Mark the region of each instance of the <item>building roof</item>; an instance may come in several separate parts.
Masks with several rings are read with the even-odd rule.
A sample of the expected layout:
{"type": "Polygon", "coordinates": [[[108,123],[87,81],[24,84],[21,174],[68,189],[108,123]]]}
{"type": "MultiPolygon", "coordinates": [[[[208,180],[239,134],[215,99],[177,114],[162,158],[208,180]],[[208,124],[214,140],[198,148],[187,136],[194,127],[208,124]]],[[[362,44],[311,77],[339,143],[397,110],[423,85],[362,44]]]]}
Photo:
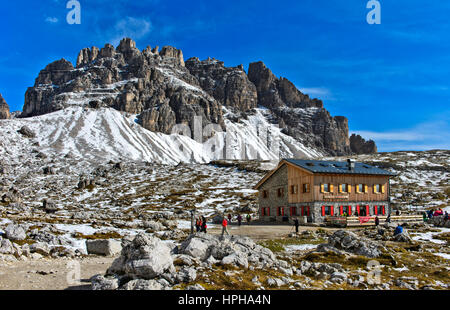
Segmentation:
{"type": "Polygon", "coordinates": [[[309,171],[313,173],[322,173],[345,174],[370,175],[374,175],[395,176],[396,174],[389,171],[385,170],[363,163],[357,162],[353,162],[354,166],[351,170],[349,167],[349,162],[329,161],[308,160],[288,159],[283,160],[287,162],[304,169],[309,171]]]}

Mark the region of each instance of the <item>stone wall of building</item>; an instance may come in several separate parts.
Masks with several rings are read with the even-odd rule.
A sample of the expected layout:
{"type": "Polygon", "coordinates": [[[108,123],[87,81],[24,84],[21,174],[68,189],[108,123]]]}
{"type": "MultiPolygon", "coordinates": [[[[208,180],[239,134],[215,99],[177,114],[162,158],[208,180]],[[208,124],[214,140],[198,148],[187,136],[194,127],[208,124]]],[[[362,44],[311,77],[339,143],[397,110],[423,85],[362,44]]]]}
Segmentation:
{"type": "Polygon", "coordinates": [[[259,189],[259,213],[260,219],[267,221],[282,221],[282,216],[277,217],[277,207],[287,207],[288,203],[288,170],[286,165],[284,165],[269,178],[259,189]],[[260,209],[270,207],[270,216],[262,216],[262,211],[260,209]],[[284,192],[282,197],[278,197],[278,189],[282,187],[284,192]],[[268,197],[266,198],[263,197],[263,192],[268,190],[268,197]]]}

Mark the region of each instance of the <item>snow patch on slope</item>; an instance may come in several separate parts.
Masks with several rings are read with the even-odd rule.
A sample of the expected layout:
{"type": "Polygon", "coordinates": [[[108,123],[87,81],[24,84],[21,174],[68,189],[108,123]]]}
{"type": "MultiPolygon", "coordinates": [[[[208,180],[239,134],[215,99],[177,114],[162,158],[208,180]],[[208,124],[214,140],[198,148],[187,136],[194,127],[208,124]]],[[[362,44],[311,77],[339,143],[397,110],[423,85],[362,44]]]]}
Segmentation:
{"type": "Polygon", "coordinates": [[[91,109],[73,106],[66,109],[49,114],[23,119],[15,119],[0,122],[0,135],[6,139],[15,140],[15,143],[4,141],[4,145],[10,145],[8,153],[3,155],[16,156],[21,153],[30,151],[32,143],[39,142],[38,150],[47,154],[55,154],[62,156],[69,154],[75,157],[86,159],[119,160],[124,159],[138,161],[146,161],[167,164],[177,164],[181,162],[200,163],[207,163],[212,160],[221,159],[239,159],[277,160],[281,157],[316,157],[322,154],[303,146],[292,138],[281,133],[279,128],[268,122],[262,109],[237,124],[226,120],[227,132],[218,132],[206,143],[199,143],[189,137],[175,134],[170,135],[148,131],[136,123],[136,116],[121,112],[111,108],[91,109]],[[267,142],[259,133],[261,126],[279,134],[280,140],[279,154],[268,147],[267,142]],[[36,138],[31,141],[27,141],[16,132],[25,125],[36,133],[36,138]],[[214,150],[211,143],[214,139],[218,150],[226,144],[226,152],[214,150]],[[29,145],[27,150],[22,149],[25,145],[29,145]],[[21,139],[27,142],[16,143],[21,139]]]}

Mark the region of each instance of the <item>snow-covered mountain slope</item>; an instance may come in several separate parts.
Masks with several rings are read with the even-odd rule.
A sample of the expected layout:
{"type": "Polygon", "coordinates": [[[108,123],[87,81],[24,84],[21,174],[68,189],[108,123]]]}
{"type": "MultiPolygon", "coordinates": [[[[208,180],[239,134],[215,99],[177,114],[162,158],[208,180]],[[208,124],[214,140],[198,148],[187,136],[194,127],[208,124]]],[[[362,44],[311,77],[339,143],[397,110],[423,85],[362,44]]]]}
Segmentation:
{"type": "Polygon", "coordinates": [[[0,154],[5,159],[30,151],[32,143],[34,148],[47,155],[64,156],[68,154],[75,157],[86,159],[147,161],[168,164],[177,164],[181,162],[207,163],[212,160],[221,159],[247,159],[276,160],[280,157],[313,157],[322,156],[320,152],[306,148],[292,138],[281,133],[279,129],[268,121],[264,109],[257,109],[256,113],[237,123],[226,119],[227,132],[218,132],[206,143],[199,143],[189,137],[176,134],[170,135],[148,131],[136,123],[136,116],[118,111],[111,108],[91,109],[74,106],[52,113],[24,119],[0,120],[0,134],[2,138],[0,154]],[[37,135],[32,141],[28,141],[17,132],[23,126],[27,126],[37,135]],[[276,138],[279,133],[279,155],[277,154],[278,148],[273,146],[276,138]],[[212,140],[216,141],[216,148],[212,147],[212,140]],[[265,135],[260,133],[267,130],[269,133],[265,135]],[[30,150],[23,150],[27,145],[30,150]],[[224,151],[217,151],[224,146],[224,151]]]}

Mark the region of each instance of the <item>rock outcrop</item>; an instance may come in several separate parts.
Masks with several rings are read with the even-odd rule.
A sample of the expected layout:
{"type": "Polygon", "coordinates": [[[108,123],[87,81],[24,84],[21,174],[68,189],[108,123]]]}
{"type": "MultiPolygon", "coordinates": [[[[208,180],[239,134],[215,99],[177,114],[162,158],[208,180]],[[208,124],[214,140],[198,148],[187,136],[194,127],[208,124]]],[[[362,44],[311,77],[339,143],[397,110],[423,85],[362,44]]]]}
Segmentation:
{"type": "Polygon", "coordinates": [[[382,254],[383,248],[379,243],[359,236],[352,232],[343,230],[337,230],[334,234],[330,236],[327,244],[320,244],[316,251],[323,252],[332,251],[337,252],[342,251],[371,258],[374,258],[378,257],[382,254]]]}
{"type": "Polygon", "coordinates": [[[0,119],[10,119],[11,117],[10,110],[9,106],[5,100],[0,93],[0,119]]]}
{"type": "Polygon", "coordinates": [[[250,63],[248,77],[256,86],[258,94],[258,104],[272,110],[276,117],[278,122],[285,133],[299,140],[301,140],[309,146],[313,148],[323,149],[328,153],[335,156],[350,154],[350,144],[349,137],[348,119],[342,116],[332,117],[328,111],[323,107],[323,101],[316,99],[312,99],[307,95],[302,93],[296,88],[294,84],[285,78],[278,79],[263,62],[250,63]]]}
{"type": "Polygon", "coordinates": [[[236,123],[252,114],[253,108],[264,107],[268,109],[272,123],[278,123],[285,134],[291,136],[305,146],[324,154],[335,155],[348,155],[352,153],[348,136],[348,120],[344,117],[332,117],[324,107],[321,100],[313,99],[299,91],[292,82],[285,78],[278,78],[261,62],[250,64],[247,75],[242,64],[235,67],[226,67],[223,62],[211,58],[201,61],[197,58],[191,58],[185,62],[182,51],[168,45],[161,49],[148,47],[141,52],[132,39],[124,38],[117,48],[107,43],[102,49],[95,47],[82,49],[77,58],[76,67],[64,59],[53,62],[40,72],[33,87],[28,88],[21,117],[28,117],[40,115],[64,109],[75,105],[96,109],[107,107],[137,115],[137,122],[146,129],[156,132],[171,134],[177,124],[189,125],[194,137],[194,117],[201,117],[203,127],[216,123],[226,132],[225,117],[236,123]]]}
{"type": "Polygon", "coordinates": [[[360,154],[373,154],[378,152],[377,147],[374,141],[372,140],[367,141],[359,135],[353,134],[350,138],[350,147],[352,152],[359,155],[360,154]]]}
{"type": "Polygon", "coordinates": [[[234,267],[247,268],[251,265],[255,268],[287,268],[287,262],[279,261],[270,250],[254,243],[251,239],[237,236],[223,237],[200,233],[190,236],[179,245],[171,247],[169,243],[164,243],[157,237],[141,233],[135,237],[132,241],[122,240],[125,245],[122,250],[120,257],[116,259],[104,275],[97,275],[91,278],[92,289],[97,290],[123,289],[128,290],[157,290],[170,289],[175,285],[181,283],[190,283],[196,280],[197,274],[195,267],[200,264],[210,267],[215,264],[226,265],[234,267]]]}

